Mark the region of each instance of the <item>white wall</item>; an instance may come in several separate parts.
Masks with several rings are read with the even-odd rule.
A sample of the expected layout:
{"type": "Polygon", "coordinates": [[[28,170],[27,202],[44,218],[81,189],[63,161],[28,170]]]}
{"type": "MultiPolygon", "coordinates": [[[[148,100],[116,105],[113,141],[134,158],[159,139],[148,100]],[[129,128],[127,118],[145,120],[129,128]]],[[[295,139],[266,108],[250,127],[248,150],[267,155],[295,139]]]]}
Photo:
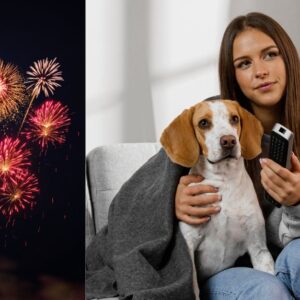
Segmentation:
{"type": "Polygon", "coordinates": [[[218,94],[217,60],[220,43],[225,27],[234,16],[252,11],[260,11],[268,14],[280,22],[300,49],[300,38],[298,34],[300,23],[298,17],[300,10],[300,1],[296,0],[247,0],[214,0],[206,1],[190,0],[86,0],[86,7],[86,148],[87,152],[98,145],[122,142],[158,141],[164,127],[185,108],[207,97],[218,94]]]}

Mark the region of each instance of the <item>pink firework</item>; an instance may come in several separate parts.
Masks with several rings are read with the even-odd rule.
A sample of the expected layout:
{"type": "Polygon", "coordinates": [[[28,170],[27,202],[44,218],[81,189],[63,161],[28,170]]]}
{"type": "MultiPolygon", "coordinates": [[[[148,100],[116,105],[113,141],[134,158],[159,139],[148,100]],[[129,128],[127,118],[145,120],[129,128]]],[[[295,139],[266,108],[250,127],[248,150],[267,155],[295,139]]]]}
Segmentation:
{"type": "Polygon", "coordinates": [[[31,162],[29,161],[30,151],[26,148],[26,144],[21,142],[18,138],[14,139],[10,137],[7,137],[0,141],[0,175],[2,179],[6,179],[11,177],[18,173],[22,173],[27,167],[31,165],[31,162]]]}
{"type": "Polygon", "coordinates": [[[25,135],[27,140],[37,141],[43,150],[47,147],[49,143],[56,144],[56,143],[61,144],[65,142],[66,138],[66,134],[70,125],[69,110],[67,106],[63,106],[59,101],[51,100],[47,100],[37,109],[30,115],[27,123],[28,125],[23,134],[25,135]]]}
{"type": "Polygon", "coordinates": [[[35,198],[36,194],[39,193],[38,181],[36,176],[27,172],[22,172],[11,178],[0,188],[0,210],[2,214],[9,218],[10,218],[14,215],[19,213],[27,208],[32,209],[36,203],[35,198]]]}

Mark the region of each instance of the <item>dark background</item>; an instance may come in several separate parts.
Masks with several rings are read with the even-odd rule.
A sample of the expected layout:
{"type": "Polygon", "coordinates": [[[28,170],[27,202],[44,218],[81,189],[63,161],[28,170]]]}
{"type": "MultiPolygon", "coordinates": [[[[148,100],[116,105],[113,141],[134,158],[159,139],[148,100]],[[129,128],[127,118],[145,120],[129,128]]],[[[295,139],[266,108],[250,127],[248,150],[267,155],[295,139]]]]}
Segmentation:
{"type": "MultiPolygon", "coordinates": [[[[51,98],[58,100],[69,107],[71,122],[65,143],[55,147],[49,146],[47,154],[41,154],[39,147],[32,147],[32,169],[39,179],[40,192],[37,198],[37,205],[31,210],[17,216],[14,223],[7,224],[7,219],[0,214],[0,257],[16,263],[16,272],[21,276],[36,278],[41,274],[47,274],[68,280],[84,283],[84,208],[85,194],[84,190],[85,146],[85,89],[84,85],[85,77],[85,0],[62,1],[1,1],[0,34],[0,57],[4,62],[16,65],[24,76],[33,62],[40,59],[57,57],[64,80],[51,98]]],[[[9,120],[0,125],[0,139],[6,136],[13,136],[17,134],[23,114],[20,112],[19,120],[9,120]]],[[[38,107],[46,99],[42,93],[34,102],[33,107],[38,107]]]]}

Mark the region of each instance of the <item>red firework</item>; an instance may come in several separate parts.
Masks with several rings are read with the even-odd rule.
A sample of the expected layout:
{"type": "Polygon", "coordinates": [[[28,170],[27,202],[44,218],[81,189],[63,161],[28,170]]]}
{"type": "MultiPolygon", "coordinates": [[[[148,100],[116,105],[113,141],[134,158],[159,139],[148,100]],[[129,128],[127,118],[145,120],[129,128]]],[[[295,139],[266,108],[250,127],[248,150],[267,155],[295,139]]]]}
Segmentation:
{"type": "Polygon", "coordinates": [[[26,168],[32,164],[29,160],[30,152],[26,147],[26,144],[21,142],[18,138],[14,139],[10,137],[7,137],[0,141],[0,176],[4,179],[10,178],[16,174],[24,172],[25,168],[26,168]]]}
{"type": "Polygon", "coordinates": [[[66,133],[68,132],[68,128],[70,124],[70,119],[68,114],[69,110],[67,106],[63,106],[59,101],[51,100],[47,100],[37,109],[29,116],[27,123],[27,127],[23,133],[28,140],[37,141],[43,150],[47,147],[49,143],[56,144],[56,143],[61,144],[65,142],[66,138],[66,133]]]}
{"type": "Polygon", "coordinates": [[[35,199],[35,195],[39,192],[37,176],[28,172],[22,172],[6,181],[2,186],[0,190],[0,210],[2,214],[9,218],[10,218],[14,215],[19,213],[27,208],[32,209],[36,203],[35,199]]]}

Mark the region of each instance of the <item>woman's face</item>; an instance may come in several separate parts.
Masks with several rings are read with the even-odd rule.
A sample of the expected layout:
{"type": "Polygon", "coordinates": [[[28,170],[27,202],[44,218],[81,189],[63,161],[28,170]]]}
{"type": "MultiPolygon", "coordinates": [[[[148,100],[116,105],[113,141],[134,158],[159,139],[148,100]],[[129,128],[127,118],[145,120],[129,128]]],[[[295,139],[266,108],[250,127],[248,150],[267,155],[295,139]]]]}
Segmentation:
{"type": "Polygon", "coordinates": [[[284,62],[274,41],[266,34],[254,28],[249,28],[238,34],[235,39],[233,45],[233,60],[235,71],[236,79],[244,95],[250,100],[253,107],[272,107],[279,103],[285,91],[286,85],[286,72],[284,62]]]}

